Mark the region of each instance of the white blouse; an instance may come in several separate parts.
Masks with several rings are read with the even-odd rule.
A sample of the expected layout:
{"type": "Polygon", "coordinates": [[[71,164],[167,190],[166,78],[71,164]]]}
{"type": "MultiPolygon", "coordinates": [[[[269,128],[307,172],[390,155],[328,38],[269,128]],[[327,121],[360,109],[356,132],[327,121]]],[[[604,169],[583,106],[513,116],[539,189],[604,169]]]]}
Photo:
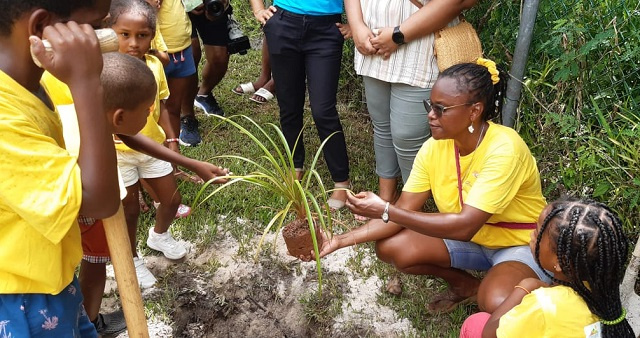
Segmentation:
{"type": "MultiPolygon", "coordinates": [[[[355,49],[354,66],[355,70],[358,75],[368,76],[383,81],[393,83],[401,83],[422,88],[432,88],[439,73],[434,53],[434,34],[430,34],[402,45],[385,61],[381,55],[374,55],[364,56],[355,49]]],[[[364,22],[371,30],[387,27],[394,27],[399,25],[419,9],[408,0],[360,0],[364,22]]],[[[448,26],[456,25],[460,21],[456,17],[448,26]]],[[[420,0],[424,4],[430,0],[420,0]]]]}

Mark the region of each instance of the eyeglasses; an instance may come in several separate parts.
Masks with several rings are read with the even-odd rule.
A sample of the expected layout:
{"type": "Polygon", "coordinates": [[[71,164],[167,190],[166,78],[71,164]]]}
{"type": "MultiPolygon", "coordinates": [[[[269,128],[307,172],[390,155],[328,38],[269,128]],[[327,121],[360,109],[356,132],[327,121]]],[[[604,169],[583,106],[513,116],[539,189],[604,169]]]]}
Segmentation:
{"type": "Polygon", "coordinates": [[[433,104],[430,100],[426,99],[422,101],[427,112],[429,112],[433,110],[437,117],[440,118],[442,117],[443,113],[447,110],[458,107],[463,106],[473,105],[475,103],[466,103],[455,105],[450,106],[446,106],[446,107],[440,104],[433,104]]]}

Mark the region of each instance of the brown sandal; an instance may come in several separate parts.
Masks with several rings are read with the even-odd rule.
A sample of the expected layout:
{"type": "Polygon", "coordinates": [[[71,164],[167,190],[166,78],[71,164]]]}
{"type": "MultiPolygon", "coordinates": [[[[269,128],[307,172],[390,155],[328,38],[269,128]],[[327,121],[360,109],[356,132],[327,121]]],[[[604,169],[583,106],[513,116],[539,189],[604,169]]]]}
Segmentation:
{"type": "Polygon", "coordinates": [[[427,306],[427,312],[433,315],[440,314],[444,314],[449,313],[456,309],[459,305],[463,305],[471,303],[476,301],[476,295],[468,296],[461,296],[454,293],[449,289],[447,289],[440,293],[435,295],[432,300],[427,306]]]}

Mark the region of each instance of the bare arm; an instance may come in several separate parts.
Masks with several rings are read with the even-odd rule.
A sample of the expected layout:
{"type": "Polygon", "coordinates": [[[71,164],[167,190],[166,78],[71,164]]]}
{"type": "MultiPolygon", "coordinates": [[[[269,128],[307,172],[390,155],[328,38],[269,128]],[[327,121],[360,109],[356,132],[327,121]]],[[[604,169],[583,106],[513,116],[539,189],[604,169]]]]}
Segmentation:
{"type": "Polygon", "coordinates": [[[375,54],[376,50],[371,44],[370,39],[375,37],[370,28],[366,26],[362,14],[362,10],[360,0],[345,0],[344,4],[347,17],[351,30],[355,46],[360,53],[364,55],[370,55],[375,54]]]}
{"type": "MultiPolygon", "coordinates": [[[[394,222],[384,223],[382,220],[378,219],[382,213],[382,208],[380,213],[373,216],[371,220],[362,226],[345,233],[335,236],[325,242],[319,256],[324,256],[336,250],[349,246],[362,243],[379,240],[393,236],[404,228],[394,222]]],[[[430,195],[430,192],[418,193],[411,193],[403,192],[396,203],[397,206],[411,210],[420,210],[430,195]]],[[[383,201],[383,209],[386,202],[383,201]]]]}
{"type": "Polygon", "coordinates": [[[35,40],[34,51],[46,70],[68,85],[74,101],[80,133],[80,145],[78,163],[81,169],[82,195],[81,214],[95,218],[107,218],[116,212],[120,202],[117,175],[115,151],[107,120],[104,113],[100,75],[102,68],[102,59],[95,33],[89,25],[79,25],[74,22],[60,23],[44,28],[43,37],[49,40],[55,52],[51,57],[46,56],[41,41],[35,40]]]}
{"type": "MultiPolygon", "coordinates": [[[[465,204],[460,213],[424,213],[418,210],[425,202],[419,200],[416,202],[421,202],[417,209],[413,204],[407,207],[403,204],[390,205],[388,210],[389,220],[389,224],[394,223],[417,232],[433,237],[451,239],[462,241],[469,241],[486,222],[491,216],[491,214],[465,204]]],[[[347,205],[353,213],[373,218],[380,218],[385,208],[386,202],[372,192],[364,192],[353,196],[348,196],[348,201],[347,205]]],[[[401,198],[407,194],[403,191],[401,198]]]]}
{"type": "Polygon", "coordinates": [[[229,174],[228,169],[217,166],[210,163],[189,158],[164,146],[141,134],[133,136],[119,135],[117,136],[130,148],[148,155],[183,167],[193,171],[205,181],[215,179],[215,183],[223,183],[227,180],[220,178],[229,174]]]}
{"type": "Polygon", "coordinates": [[[495,311],[491,315],[482,332],[482,338],[496,338],[496,332],[499,326],[499,321],[502,316],[521,303],[523,298],[530,292],[540,287],[547,287],[547,284],[535,278],[528,278],[521,281],[518,285],[523,288],[515,287],[511,293],[495,311]]]}
{"type": "MultiPolygon", "coordinates": [[[[432,33],[444,27],[464,10],[473,7],[477,2],[477,0],[431,0],[420,9],[400,24],[400,31],[403,33],[405,42],[409,42],[432,33]]],[[[392,41],[391,36],[393,31],[393,27],[385,27],[380,30],[380,34],[371,41],[373,46],[378,49],[378,53],[387,57],[396,50],[398,46],[392,41]]]]}
{"type": "Polygon", "coordinates": [[[264,5],[263,0],[250,0],[250,4],[255,18],[263,25],[269,20],[277,10],[274,6],[270,6],[266,9],[264,5]]]}
{"type": "MultiPolygon", "coordinates": [[[[164,100],[160,100],[160,109],[159,124],[164,131],[167,139],[176,139],[177,137],[175,134],[170,122],[169,115],[168,111],[164,102],[164,100]]],[[[177,142],[169,142],[168,147],[173,151],[179,153],[179,148],[177,142]]]]}

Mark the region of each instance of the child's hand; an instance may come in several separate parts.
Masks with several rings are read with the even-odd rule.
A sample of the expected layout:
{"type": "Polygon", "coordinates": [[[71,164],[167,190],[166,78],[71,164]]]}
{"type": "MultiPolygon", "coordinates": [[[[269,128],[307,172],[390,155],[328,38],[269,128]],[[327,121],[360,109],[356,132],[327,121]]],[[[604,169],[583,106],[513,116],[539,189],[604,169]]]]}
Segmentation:
{"type": "Polygon", "coordinates": [[[348,40],[348,39],[352,38],[352,33],[350,27],[351,26],[347,23],[344,24],[340,23],[336,23],[336,25],[343,36],[344,40],[348,40]]]}
{"type": "Polygon", "coordinates": [[[208,181],[213,180],[212,183],[217,184],[221,184],[226,183],[229,179],[223,178],[232,174],[229,170],[230,169],[217,166],[207,162],[199,161],[199,162],[195,171],[198,176],[202,178],[205,182],[208,181]]]}
{"type": "Polygon", "coordinates": [[[35,35],[30,37],[32,53],[40,62],[43,68],[59,79],[67,84],[70,88],[77,85],[84,86],[91,80],[99,80],[102,67],[102,58],[97,37],[92,27],[86,24],[80,25],[71,21],[65,24],[59,23],[44,28],[42,38],[47,40],[51,45],[52,52],[47,51],[41,39],[35,35]]]}

